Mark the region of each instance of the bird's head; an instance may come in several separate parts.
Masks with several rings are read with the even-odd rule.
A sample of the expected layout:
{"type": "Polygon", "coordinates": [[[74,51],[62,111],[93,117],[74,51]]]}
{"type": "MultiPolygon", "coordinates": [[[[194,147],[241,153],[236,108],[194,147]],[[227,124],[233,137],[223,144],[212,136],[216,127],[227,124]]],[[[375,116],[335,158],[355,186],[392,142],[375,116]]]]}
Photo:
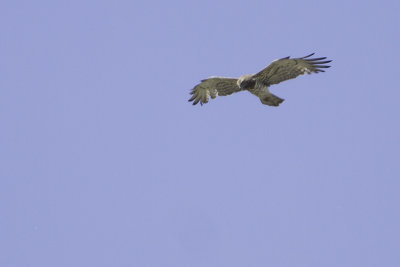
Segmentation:
{"type": "Polygon", "coordinates": [[[238,79],[237,84],[239,87],[239,88],[244,90],[253,89],[255,87],[256,81],[253,77],[253,75],[251,74],[247,74],[242,76],[238,79]]]}

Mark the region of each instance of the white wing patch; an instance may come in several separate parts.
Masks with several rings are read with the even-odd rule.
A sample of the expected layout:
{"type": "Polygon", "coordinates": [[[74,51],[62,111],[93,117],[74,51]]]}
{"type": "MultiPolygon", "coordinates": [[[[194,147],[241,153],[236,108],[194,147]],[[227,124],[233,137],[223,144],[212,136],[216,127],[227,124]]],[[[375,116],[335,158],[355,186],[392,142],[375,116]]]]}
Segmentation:
{"type": "Polygon", "coordinates": [[[305,67],[305,68],[302,69],[304,75],[306,72],[307,74],[311,74],[311,70],[305,67]]]}

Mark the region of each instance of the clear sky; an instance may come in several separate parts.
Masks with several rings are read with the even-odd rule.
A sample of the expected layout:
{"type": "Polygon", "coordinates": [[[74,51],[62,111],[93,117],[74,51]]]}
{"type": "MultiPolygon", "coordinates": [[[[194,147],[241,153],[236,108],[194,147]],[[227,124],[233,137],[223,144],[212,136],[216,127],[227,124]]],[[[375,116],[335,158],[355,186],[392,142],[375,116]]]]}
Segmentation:
{"type": "Polygon", "coordinates": [[[36,1],[2,0],[0,8],[0,267],[136,266],[228,266],[300,266],[309,267],[400,266],[400,160],[399,55],[400,39],[399,21],[400,2],[396,0],[366,1],[237,1],[233,0],[169,1],[40,0],[36,1]],[[271,91],[286,100],[279,108],[262,105],[258,98],[246,92],[216,99],[203,106],[188,104],[189,92],[201,79],[215,75],[235,77],[259,71],[273,60],[288,56],[299,57],[312,53],[332,59],[331,68],[324,73],[303,76],[271,87],[271,91]]]}

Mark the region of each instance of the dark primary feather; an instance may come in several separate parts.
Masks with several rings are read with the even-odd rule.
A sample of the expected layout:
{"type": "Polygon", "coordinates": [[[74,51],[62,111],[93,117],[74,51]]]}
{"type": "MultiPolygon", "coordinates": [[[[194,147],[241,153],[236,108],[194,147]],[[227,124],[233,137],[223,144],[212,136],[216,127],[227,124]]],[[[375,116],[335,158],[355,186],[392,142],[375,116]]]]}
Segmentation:
{"type": "Polygon", "coordinates": [[[313,52],[312,54],[299,58],[294,58],[292,59],[289,57],[282,58],[273,62],[259,73],[255,74],[254,78],[259,79],[259,81],[263,83],[268,86],[273,84],[277,84],[283,81],[295,78],[302,74],[309,73],[307,74],[313,73],[324,72],[323,68],[328,68],[331,66],[323,65],[332,61],[330,60],[326,60],[325,61],[326,57],[314,58],[309,58],[315,54],[313,52]]]}
{"type": "Polygon", "coordinates": [[[224,96],[229,95],[233,93],[241,91],[241,90],[237,85],[237,79],[233,78],[216,77],[212,77],[201,81],[201,83],[195,86],[190,93],[193,96],[187,101],[193,101],[193,106],[200,102],[201,105],[208,102],[210,97],[214,99],[217,96],[224,96]]]}

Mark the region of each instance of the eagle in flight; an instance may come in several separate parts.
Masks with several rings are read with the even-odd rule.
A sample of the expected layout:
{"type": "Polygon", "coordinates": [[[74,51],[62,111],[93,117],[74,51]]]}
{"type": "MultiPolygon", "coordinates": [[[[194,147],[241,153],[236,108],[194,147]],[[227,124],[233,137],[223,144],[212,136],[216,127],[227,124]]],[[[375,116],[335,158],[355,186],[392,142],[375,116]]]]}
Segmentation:
{"type": "Polygon", "coordinates": [[[313,58],[309,58],[315,54],[311,54],[300,58],[293,58],[287,57],[273,61],[271,64],[256,74],[249,74],[241,76],[239,79],[235,78],[221,77],[212,77],[202,80],[201,83],[195,86],[190,93],[192,95],[188,102],[193,101],[193,105],[208,103],[210,97],[213,99],[219,96],[223,96],[230,95],[237,92],[246,90],[260,98],[262,104],[273,106],[278,106],[285,100],[276,96],[269,91],[269,86],[275,84],[291,79],[295,78],[306,73],[309,74],[313,73],[324,72],[323,68],[329,68],[330,66],[324,64],[331,62],[331,60],[325,60],[327,57],[313,58]]]}

